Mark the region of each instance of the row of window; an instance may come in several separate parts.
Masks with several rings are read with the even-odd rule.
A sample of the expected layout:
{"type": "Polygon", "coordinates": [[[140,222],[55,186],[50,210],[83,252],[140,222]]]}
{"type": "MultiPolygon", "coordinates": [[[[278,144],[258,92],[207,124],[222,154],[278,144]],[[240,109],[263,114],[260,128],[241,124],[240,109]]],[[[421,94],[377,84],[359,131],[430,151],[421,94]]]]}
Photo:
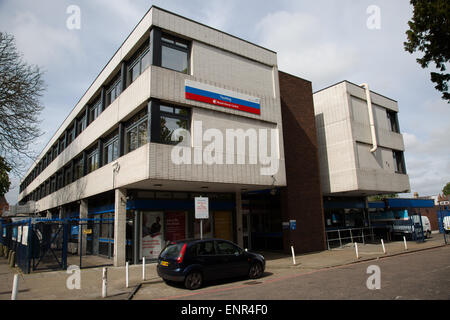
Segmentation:
{"type": "MultiPolygon", "coordinates": [[[[80,114],[36,166],[20,186],[20,192],[21,192],[71,143],[75,140],[78,135],[100,115],[130,84],[152,64],[180,72],[188,73],[190,45],[189,41],[172,36],[164,33],[159,28],[151,28],[149,39],[140,47],[129,61],[123,61],[121,70],[106,86],[102,87],[101,92],[91,105],[85,107],[80,114]]],[[[145,120],[129,130],[129,151],[133,150],[146,139],[147,128],[145,120]]],[[[175,120],[163,119],[169,131],[177,124],[174,122],[183,120],[175,120]]],[[[112,157],[114,146],[110,146],[109,155],[112,157]]],[[[167,137],[165,132],[162,136],[167,137]]],[[[184,122],[182,125],[187,126],[184,122]]]]}
{"type": "Polygon", "coordinates": [[[190,130],[191,114],[190,109],[182,107],[163,104],[156,100],[151,100],[148,106],[139,112],[126,123],[120,123],[118,128],[108,136],[96,142],[93,147],[85,151],[30,193],[23,201],[26,202],[30,200],[36,201],[60,189],[105,165],[117,159],[124,154],[131,152],[149,142],[168,144],[175,144],[182,141],[182,136],[176,140],[172,135],[174,131],[180,128],[190,130]],[[147,115],[150,110],[150,117],[147,115]]]}

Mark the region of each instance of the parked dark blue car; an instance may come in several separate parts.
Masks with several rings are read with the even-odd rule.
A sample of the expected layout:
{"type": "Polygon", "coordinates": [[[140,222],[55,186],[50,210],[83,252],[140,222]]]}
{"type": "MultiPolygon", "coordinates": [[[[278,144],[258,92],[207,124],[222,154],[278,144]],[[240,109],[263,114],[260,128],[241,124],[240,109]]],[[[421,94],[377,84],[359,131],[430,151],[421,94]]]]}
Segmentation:
{"type": "Polygon", "coordinates": [[[235,244],[229,241],[220,239],[205,239],[201,240],[185,240],[170,243],[161,253],[158,260],[157,273],[165,281],[183,282],[186,288],[193,290],[200,288],[205,281],[244,276],[246,275],[252,279],[259,278],[263,273],[265,269],[265,260],[262,255],[245,251],[235,244]]]}

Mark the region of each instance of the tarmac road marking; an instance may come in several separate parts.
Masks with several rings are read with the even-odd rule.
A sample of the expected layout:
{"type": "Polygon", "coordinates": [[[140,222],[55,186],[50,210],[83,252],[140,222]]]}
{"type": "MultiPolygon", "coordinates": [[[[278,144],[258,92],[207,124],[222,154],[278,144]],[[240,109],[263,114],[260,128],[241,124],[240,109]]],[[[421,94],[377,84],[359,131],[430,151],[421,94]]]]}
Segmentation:
{"type": "MultiPolygon", "coordinates": [[[[340,269],[355,265],[366,264],[372,263],[373,261],[378,259],[378,258],[374,258],[369,260],[361,261],[339,266],[327,267],[299,274],[290,275],[276,278],[269,280],[263,280],[262,284],[267,284],[300,277],[320,272],[329,271],[336,269],[340,269]]],[[[245,284],[241,285],[233,286],[223,288],[207,290],[187,294],[170,296],[156,299],[154,300],[166,300],[175,299],[193,296],[205,294],[208,294],[244,288],[248,288],[249,286],[245,284]]],[[[441,249],[446,247],[434,247],[415,251],[411,251],[407,253],[397,254],[392,255],[388,256],[379,257],[380,260],[388,259],[397,257],[402,256],[406,256],[420,252],[441,249]]]]}

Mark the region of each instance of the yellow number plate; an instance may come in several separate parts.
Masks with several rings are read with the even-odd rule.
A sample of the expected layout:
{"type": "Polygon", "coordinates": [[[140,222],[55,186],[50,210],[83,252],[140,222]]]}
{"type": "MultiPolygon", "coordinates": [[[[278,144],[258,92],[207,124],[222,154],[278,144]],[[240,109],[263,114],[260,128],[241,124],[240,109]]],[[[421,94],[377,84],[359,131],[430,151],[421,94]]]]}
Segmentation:
{"type": "Polygon", "coordinates": [[[167,266],[166,267],[170,264],[166,261],[161,261],[161,265],[163,266],[167,266]]]}

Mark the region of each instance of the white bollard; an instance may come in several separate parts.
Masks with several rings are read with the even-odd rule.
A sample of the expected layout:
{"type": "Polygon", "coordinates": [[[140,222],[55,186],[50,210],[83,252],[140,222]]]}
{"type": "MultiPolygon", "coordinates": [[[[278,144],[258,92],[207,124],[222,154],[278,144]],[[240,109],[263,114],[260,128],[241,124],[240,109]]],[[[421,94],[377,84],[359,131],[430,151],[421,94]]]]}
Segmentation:
{"type": "Polygon", "coordinates": [[[357,242],[355,242],[355,248],[356,254],[356,258],[359,259],[359,255],[357,242]]]}
{"type": "Polygon", "coordinates": [[[383,239],[381,239],[382,249],[383,249],[383,253],[386,254],[386,251],[383,239]]]}
{"type": "Polygon", "coordinates": [[[17,296],[18,288],[18,279],[19,275],[15,273],[13,283],[13,287],[12,291],[11,300],[16,300],[17,296]]]}
{"type": "Polygon", "coordinates": [[[142,278],[145,282],[145,266],[146,262],[145,261],[145,257],[143,257],[142,272],[142,278]]]}
{"type": "Polygon", "coordinates": [[[129,263],[127,260],[126,265],[126,288],[129,288],[129,263]]]}
{"type": "Polygon", "coordinates": [[[107,267],[103,268],[102,283],[102,297],[105,298],[107,297],[107,267]]]}
{"type": "Polygon", "coordinates": [[[296,265],[295,255],[294,251],[294,247],[292,245],[291,248],[292,256],[293,260],[293,264],[296,265]]]}
{"type": "Polygon", "coordinates": [[[405,250],[408,250],[407,245],[406,238],[404,235],[403,238],[404,242],[405,250]]]}

